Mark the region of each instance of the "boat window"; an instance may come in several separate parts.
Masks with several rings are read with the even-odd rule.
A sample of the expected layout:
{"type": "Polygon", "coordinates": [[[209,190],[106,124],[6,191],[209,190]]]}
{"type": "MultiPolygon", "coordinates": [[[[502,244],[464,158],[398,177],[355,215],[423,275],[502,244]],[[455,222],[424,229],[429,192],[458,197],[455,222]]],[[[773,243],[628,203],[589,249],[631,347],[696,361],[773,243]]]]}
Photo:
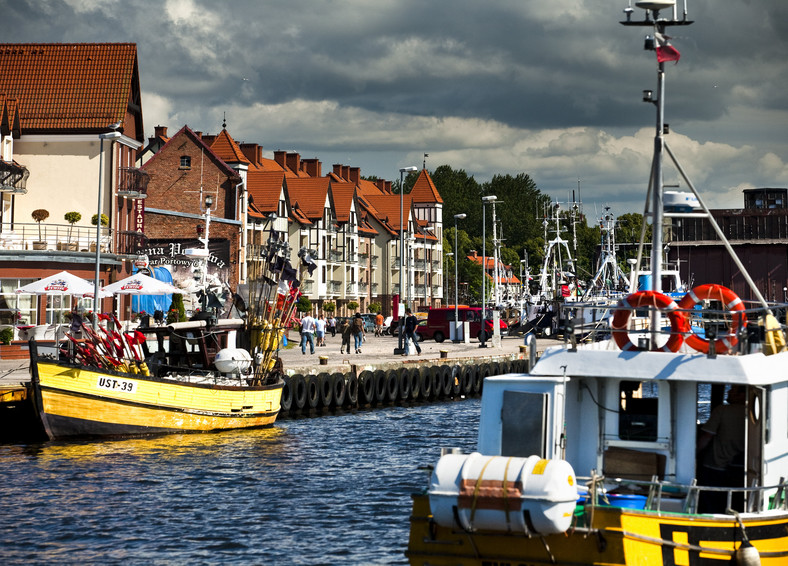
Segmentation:
{"type": "Polygon", "coordinates": [[[547,409],[548,395],[544,393],[535,393],[516,391],[504,391],[502,412],[501,451],[501,456],[526,457],[532,455],[547,456],[547,409]]]}
{"type": "Polygon", "coordinates": [[[619,388],[619,438],[623,440],[644,441],[656,441],[658,429],[658,384],[653,382],[621,381],[619,388]]]}

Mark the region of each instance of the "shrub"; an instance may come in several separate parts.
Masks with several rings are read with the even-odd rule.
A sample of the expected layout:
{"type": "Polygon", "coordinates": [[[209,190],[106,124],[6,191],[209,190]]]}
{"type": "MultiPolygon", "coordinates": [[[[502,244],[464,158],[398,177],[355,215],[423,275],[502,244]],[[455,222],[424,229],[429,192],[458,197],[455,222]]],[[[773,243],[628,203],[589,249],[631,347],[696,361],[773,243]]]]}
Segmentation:
{"type": "Polygon", "coordinates": [[[166,319],[167,323],[180,322],[184,322],[187,320],[185,308],[182,295],[177,293],[173,294],[172,302],[168,310],[166,319]]]}
{"type": "Polygon", "coordinates": [[[371,302],[368,308],[369,312],[377,314],[377,313],[381,312],[382,308],[381,304],[377,302],[373,302],[372,304],[371,302]]]}
{"type": "Polygon", "coordinates": [[[0,332],[0,344],[7,345],[11,344],[14,334],[14,329],[10,327],[4,327],[0,332]]]}
{"type": "Polygon", "coordinates": [[[41,222],[45,220],[49,217],[49,212],[44,209],[37,209],[32,211],[31,215],[34,220],[38,223],[39,237],[39,241],[42,240],[41,231],[41,222]]]}

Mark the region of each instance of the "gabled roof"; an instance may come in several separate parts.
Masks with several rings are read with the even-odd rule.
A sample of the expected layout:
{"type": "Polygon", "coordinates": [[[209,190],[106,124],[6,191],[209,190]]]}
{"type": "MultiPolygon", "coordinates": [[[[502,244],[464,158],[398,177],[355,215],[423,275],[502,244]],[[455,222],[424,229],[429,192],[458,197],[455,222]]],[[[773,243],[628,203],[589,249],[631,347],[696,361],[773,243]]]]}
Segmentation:
{"type": "Polygon", "coordinates": [[[188,126],[184,126],[180,131],[173,135],[161,149],[148,161],[140,168],[144,170],[156,165],[157,160],[164,150],[173,144],[180,143],[178,139],[186,136],[196,145],[202,150],[205,156],[214,161],[218,168],[230,178],[240,180],[238,172],[221,159],[210,147],[206,145],[200,137],[192,130],[188,126]]]}
{"type": "MultiPolygon", "coordinates": [[[[382,221],[388,223],[395,231],[399,232],[403,223],[400,219],[400,212],[401,204],[399,195],[382,195],[367,195],[363,198],[368,202],[376,209],[378,214],[377,218],[382,221]]],[[[408,218],[411,207],[411,199],[409,194],[404,194],[402,200],[402,207],[404,214],[404,219],[408,218]]]]}
{"type": "Polygon", "coordinates": [[[247,188],[250,198],[250,207],[253,203],[255,209],[264,214],[278,211],[279,198],[283,188],[284,180],[284,172],[280,171],[272,171],[250,170],[247,174],[247,188]]]}
{"type": "Polygon", "coordinates": [[[12,98],[8,99],[0,92],[0,134],[4,136],[13,135],[11,136],[18,139],[21,134],[21,125],[18,107],[18,101],[12,98]]]}
{"type": "MultiPolygon", "coordinates": [[[[132,43],[58,44],[36,43],[0,44],[0,92],[10,98],[18,98],[20,107],[21,126],[26,134],[71,131],[94,133],[106,131],[108,125],[125,119],[130,103],[139,104],[139,84],[136,45],[132,43]]],[[[136,108],[137,138],[142,142],[141,108],[136,108]]]]}
{"type": "Polygon", "coordinates": [[[411,190],[410,195],[415,203],[433,203],[442,204],[443,201],[434,184],[426,169],[423,169],[420,173],[411,190]]]}
{"type": "Polygon", "coordinates": [[[350,218],[350,212],[356,190],[355,184],[347,182],[338,182],[332,181],[330,184],[330,193],[337,221],[340,222],[348,222],[350,218]]]}
{"type": "Polygon", "coordinates": [[[226,129],[223,129],[210,144],[211,149],[222,159],[227,163],[243,163],[247,165],[251,165],[251,163],[244,154],[240,147],[229,134],[226,129]]]}
{"type": "Polygon", "coordinates": [[[285,186],[292,206],[297,203],[300,211],[305,217],[311,220],[322,218],[330,181],[328,177],[310,178],[312,177],[305,178],[291,177],[285,174],[285,186]]]}

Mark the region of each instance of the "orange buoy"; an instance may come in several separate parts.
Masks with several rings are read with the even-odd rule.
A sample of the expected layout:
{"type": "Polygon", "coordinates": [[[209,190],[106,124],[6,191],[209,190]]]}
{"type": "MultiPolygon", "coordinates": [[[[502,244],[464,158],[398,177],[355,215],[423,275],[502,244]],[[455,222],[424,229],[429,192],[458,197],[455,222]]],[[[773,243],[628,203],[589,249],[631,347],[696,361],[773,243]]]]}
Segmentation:
{"type": "MultiPolygon", "coordinates": [[[[728,334],[715,341],[715,353],[724,355],[738,343],[737,332],[740,325],[746,325],[747,319],[743,302],[733,291],[721,285],[713,284],[705,284],[693,288],[682,298],[678,305],[680,309],[688,310],[692,308],[703,300],[717,300],[722,302],[724,309],[732,313],[740,312],[741,314],[733,315],[728,334]]],[[[698,352],[708,353],[710,348],[709,341],[693,333],[684,339],[688,345],[698,352]]]]}
{"type": "Polygon", "coordinates": [[[632,342],[628,333],[628,323],[632,310],[648,306],[657,308],[665,312],[671,322],[671,334],[666,344],[660,347],[652,344],[651,351],[677,352],[683,342],[685,333],[689,332],[689,327],[686,317],[681,313],[677,311],[678,306],[669,296],[653,291],[640,291],[623,298],[619,303],[611,324],[614,340],[622,351],[642,351],[639,347],[632,342]]]}

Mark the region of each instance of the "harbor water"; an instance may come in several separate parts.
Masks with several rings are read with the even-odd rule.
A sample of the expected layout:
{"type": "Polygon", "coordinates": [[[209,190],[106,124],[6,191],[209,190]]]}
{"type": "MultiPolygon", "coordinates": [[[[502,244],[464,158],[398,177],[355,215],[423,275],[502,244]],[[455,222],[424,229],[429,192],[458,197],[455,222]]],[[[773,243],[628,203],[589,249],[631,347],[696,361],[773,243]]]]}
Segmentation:
{"type": "Polygon", "coordinates": [[[3,564],[263,564],[268,565],[405,564],[412,492],[425,489],[430,473],[418,467],[436,463],[442,446],[472,451],[476,444],[480,399],[475,398],[451,402],[394,407],[278,421],[273,427],[265,429],[105,441],[55,442],[21,445],[0,445],[0,476],[3,482],[0,542],[3,564]]]}

